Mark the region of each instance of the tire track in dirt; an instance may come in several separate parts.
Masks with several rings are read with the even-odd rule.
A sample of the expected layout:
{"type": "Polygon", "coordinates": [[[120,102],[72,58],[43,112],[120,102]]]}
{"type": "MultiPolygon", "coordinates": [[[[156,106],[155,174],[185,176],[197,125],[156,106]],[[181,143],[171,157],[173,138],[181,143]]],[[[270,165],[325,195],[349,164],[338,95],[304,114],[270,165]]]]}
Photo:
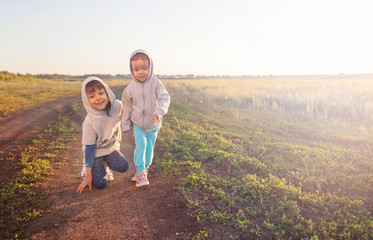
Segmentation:
{"type": "Polygon", "coordinates": [[[80,94],[76,94],[78,95],[69,96],[65,98],[56,100],[51,102],[44,103],[26,110],[20,110],[16,112],[11,114],[10,116],[0,120],[0,130],[1,134],[0,139],[0,151],[4,152],[9,150],[15,147],[15,145],[26,144],[39,132],[46,128],[49,122],[56,119],[59,115],[67,112],[72,110],[73,106],[80,101],[80,94]]]}

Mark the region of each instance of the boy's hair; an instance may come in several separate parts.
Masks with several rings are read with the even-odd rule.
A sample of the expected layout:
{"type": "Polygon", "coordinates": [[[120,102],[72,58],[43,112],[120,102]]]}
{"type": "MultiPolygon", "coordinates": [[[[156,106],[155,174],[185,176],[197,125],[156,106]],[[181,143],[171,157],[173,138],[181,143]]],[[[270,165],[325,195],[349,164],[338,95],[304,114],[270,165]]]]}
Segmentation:
{"type": "MultiPolygon", "coordinates": [[[[96,80],[91,80],[93,81],[88,82],[85,87],[86,93],[87,94],[91,94],[95,92],[97,90],[104,90],[107,96],[109,95],[107,93],[105,87],[101,82],[96,80]]],[[[110,115],[109,112],[111,108],[111,103],[110,98],[104,110],[107,114],[108,115],[110,115]]]]}
{"type": "Polygon", "coordinates": [[[150,64],[150,60],[148,56],[146,54],[142,53],[137,53],[133,56],[132,57],[130,61],[135,61],[139,59],[141,59],[148,62],[149,66],[150,64]]]}

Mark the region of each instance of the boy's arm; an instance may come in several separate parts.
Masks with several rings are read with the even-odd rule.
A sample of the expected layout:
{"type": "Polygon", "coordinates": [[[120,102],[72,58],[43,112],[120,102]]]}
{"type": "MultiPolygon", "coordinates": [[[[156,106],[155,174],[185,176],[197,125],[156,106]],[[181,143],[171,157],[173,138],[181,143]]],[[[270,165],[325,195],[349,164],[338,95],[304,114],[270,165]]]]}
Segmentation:
{"type": "Polygon", "coordinates": [[[165,114],[167,114],[170,103],[170,96],[167,90],[164,86],[161,81],[158,80],[157,88],[156,88],[158,99],[158,105],[155,109],[154,114],[158,116],[159,117],[159,121],[165,114]]]}
{"type": "Polygon", "coordinates": [[[129,91],[126,91],[126,88],[123,92],[122,97],[122,102],[123,110],[121,127],[123,132],[127,131],[131,129],[131,120],[130,120],[132,109],[132,103],[129,91]]]}

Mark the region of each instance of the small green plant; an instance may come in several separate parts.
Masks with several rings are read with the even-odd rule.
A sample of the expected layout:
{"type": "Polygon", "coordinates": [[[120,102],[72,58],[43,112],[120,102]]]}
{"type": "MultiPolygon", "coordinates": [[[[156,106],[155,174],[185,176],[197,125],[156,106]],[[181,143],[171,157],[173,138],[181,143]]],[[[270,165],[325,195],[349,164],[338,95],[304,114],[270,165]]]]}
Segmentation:
{"type": "Polygon", "coordinates": [[[200,240],[207,239],[212,232],[212,230],[210,229],[206,229],[199,231],[196,235],[196,236],[191,239],[195,240],[200,240]]]}

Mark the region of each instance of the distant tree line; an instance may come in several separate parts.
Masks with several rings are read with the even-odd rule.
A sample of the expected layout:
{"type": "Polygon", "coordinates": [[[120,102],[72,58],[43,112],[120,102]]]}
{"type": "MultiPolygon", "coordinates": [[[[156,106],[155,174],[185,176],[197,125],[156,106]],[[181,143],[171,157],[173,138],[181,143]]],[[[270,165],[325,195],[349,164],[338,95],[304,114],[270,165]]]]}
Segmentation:
{"type": "MultiPolygon", "coordinates": [[[[38,74],[34,75],[28,74],[11,73],[7,71],[0,71],[0,81],[31,81],[47,79],[52,80],[52,79],[59,80],[69,81],[76,80],[83,80],[91,76],[95,76],[105,80],[118,79],[129,79],[131,78],[130,74],[118,74],[114,75],[108,74],[91,74],[77,75],[55,74],[38,74]]],[[[238,78],[226,75],[201,75],[187,74],[185,75],[181,74],[179,75],[158,75],[156,76],[162,79],[193,79],[216,78],[238,78]]],[[[248,78],[253,76],[245,75],[246,76],[239,76],[243,78],[248,78]]]]}
{"type": "Polygon", "coordinates": [[[36,81],[40,80],[35,76],[30,74],[20,74],[18,73],[16,74],[5,71],[0,71],[0,81],[36,81]]]}
{"type": "Polygon", "coordinates": [[[78,75],[74,75],[54,74],[36,74],[38,75],[34,75],[38,78],[45,79],[52,79],[71,80],[79,80],[79,79],[83,80],[87,78],[87,77],[94,76],[103,79],[107,80],[114,79],[123,79],[130,78],[130,76],[128,73],[127,75],[121,74],[112,75],[108,74],[92,74],[78,75]]]}
{"type": "MultiPolygon", "coordinates": [[[[281,76],[277,75],[241,75],[237,76],[223,75],[196,75],[192,74],[168,75],[156,75],[161,79],[203,79],[212,78],[216,79],[239,78],[245,79],[252,78],[311,78],[340,79],[352,78],[366,78],[373,79],[373,74],[369,73],[364,74],[349,74],[327,75],[285,75],[281,76]]],[[[44,79],[48,79],[50,80],[54,79],[68,81],[79,80],[83,80],[91,76],[95,76],[105,80],[118,79],[129,79],[131,78],[130,74],[118,74],[114,75],[108,74],[91,74],[77,75],[55,74],[35,74],[37,75],[15,73],[11,73],[7,71],[0,71],[0,81],[39,81],[44,79]]]]}
{"type": "Polygon", "coordinates": [[[94,74],[76,75],[54,74],[37,74],[35,75],[29,74],[11,73],[7,71],[0,71],[0,81],[39,81],[44,79],[53,80],[51,79],[60,80],[67,80],[65,81],[74,80],[83,80],[90,76],[95,76],[105,80],[116,79],[129,79],[131,75],[127,74],[128,75],[122,74],[113,75],[107,74],[94,74]]]}

